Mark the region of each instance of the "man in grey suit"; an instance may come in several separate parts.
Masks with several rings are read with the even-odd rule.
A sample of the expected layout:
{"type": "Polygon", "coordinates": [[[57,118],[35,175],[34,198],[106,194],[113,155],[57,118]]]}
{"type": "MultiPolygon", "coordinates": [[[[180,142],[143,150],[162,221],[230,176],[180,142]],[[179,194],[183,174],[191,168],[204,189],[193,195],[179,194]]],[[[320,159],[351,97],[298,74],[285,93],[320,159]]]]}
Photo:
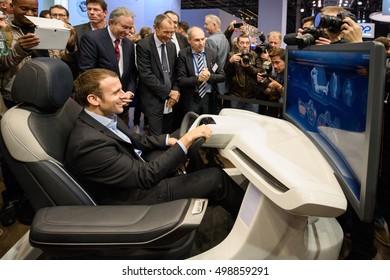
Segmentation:
{"type": "MultiPolygon", "coordinates": [[[[230,46],[229,42],[226,37],[221,31],[221,20],[216,15],[210,14],[205,17],[205,21],[204,28],[211,36],[208,37],[206,41],[206,47],[208,47],[217,50],[218,57],[221,64],[222,68],[224,68],[226,62],[230,51],[230,46]]],[[[223,96],[227,91],[225,82],[221,82],[223,83],[218,83],[217,88],[218,86],[218,93],[223,96]]]]}
{"type": "Polygon", "coordinates": [[[154,135],[159,135],[163,133],[171,133],[173,129],[173,118],[172,107],[179,101],[180,95],[178,86],[176,82],[176,62],[177,56],[175,44],[170,40],[174,31],[174,25],[171,19],[164,14],[156,15],[154,22],[154,33],[139,41],[136,48],[137,52],[137,62],[139,74],[139,78],[138,91],[145,114],[149,122],[149,134],[154,135]],[[166,64],[163,70],[163,64],[164,60],[166,64]]]}
{"type": "Polygon", "coordinates": [[[89,19],[89,22],[75,26],[76,32],[76,39],[77,37],[76,43],[78,47],[80,44],[81,37],[85,34],[91,31],[101,29],[106,27],[106,19],[108,12],[107,7],[107,3],[103,0],[86,0],[87,10],[87,15],[89,19]]]}

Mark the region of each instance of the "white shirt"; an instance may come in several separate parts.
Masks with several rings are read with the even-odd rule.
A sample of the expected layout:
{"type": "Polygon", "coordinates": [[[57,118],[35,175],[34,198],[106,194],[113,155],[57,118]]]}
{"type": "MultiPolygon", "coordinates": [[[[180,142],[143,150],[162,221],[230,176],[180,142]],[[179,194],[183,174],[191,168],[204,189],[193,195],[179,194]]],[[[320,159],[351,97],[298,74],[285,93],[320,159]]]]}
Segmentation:
{"type": "MultiPolygon", "coordinates": [[[[118,47],[120,52],[120,61],[119,59],[118,64],[120,76],[122,76],[123,72],[123,54],[122,45],[122,41],[121,39],[118,47]]],[[[109,26],[108,28],[108,32],[112,41],[113,46],[115,47],[115,41],[117,40],[111,32],[109,26]]]]}

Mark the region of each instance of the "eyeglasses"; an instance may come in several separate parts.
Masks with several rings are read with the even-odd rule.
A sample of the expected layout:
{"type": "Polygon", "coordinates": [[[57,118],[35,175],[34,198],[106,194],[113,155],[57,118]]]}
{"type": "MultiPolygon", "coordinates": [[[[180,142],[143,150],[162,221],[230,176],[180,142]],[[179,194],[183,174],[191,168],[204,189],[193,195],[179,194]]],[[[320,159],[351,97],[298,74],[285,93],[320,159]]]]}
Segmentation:
{"type": "Polygon", "coordinates": [[[54,18],[63,18],[68,16],[65,14],[51,14],[51,17],[54,18]]]}

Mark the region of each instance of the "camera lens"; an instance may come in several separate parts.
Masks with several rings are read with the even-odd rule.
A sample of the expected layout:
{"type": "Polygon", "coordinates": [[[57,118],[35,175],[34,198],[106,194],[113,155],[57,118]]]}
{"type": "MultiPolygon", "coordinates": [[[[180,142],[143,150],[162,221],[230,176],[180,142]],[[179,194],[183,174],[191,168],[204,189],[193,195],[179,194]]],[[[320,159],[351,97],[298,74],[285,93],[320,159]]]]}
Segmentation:
{"type": "Polygon", "coordinates": [[[317,13],[314,19],[314,24],[315,28],[321,28],[322,15],[319,13],[317,13]]]}
{"type": "Polygon", "coordinates": [[[319,13],[315,16],[314,23],[315,28],[319,29],[320,28],[328,28],[329,31],[335,33],[339,32],[341,31],[342,21],[341,15],[336,16],[323,15],[319,13]]]}
{"type": "Polygon", "coordinates": [[[243,52],[241,55],[243,65],[244,64],[249,64],[250,62],[250,56],[248,52],[243,52]]]}

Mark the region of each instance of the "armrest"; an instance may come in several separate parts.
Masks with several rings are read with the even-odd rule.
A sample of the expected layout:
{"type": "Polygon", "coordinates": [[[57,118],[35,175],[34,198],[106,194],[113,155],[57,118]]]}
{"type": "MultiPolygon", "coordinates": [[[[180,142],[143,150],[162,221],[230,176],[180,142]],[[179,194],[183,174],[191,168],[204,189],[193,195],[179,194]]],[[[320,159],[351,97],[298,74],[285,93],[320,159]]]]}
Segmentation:
{"type": "Polygon", "coordinates": [[[40,209],[35,216],[30,231],[30,242],[32,246],[40,248],[49,247],[59,247],[66,246],[67,249],[80,247],[97,248],[116,245],[123,247],[130,246],[166,246],[189,234],[198,227],[204,215],[207,205],[207,199],[182,199],[155,205],[124,205],[102,206],[60,206],[40,209]]]}

